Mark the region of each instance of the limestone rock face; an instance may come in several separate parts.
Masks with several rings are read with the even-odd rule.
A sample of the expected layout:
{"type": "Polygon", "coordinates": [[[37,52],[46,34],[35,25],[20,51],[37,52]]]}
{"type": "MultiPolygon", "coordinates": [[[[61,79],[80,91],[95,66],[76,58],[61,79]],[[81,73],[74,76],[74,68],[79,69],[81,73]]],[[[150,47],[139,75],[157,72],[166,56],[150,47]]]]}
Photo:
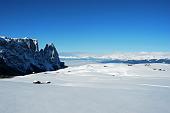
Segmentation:
{"type": "Polygon", "coordinates": [[[4,77],[17,76],[28,74],[35,72],[35,73],[40,72],[47,71],[51,71],[59,69],[64,68],[64,62],[60,62],[59,56],[57,51],[54,45],[52,44],[46,44],[45,48],[39,51],[38,41],[34,39],[26,38],[12,38],[4,37],[0,36],[0,77],[4,77]]]}

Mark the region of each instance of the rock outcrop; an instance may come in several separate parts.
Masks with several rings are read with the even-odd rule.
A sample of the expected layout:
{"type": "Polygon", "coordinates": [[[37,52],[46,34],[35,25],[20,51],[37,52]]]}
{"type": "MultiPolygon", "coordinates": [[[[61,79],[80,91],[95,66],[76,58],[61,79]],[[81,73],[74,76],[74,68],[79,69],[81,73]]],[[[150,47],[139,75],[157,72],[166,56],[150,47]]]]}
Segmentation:
{"type": "Polygon", "coordinates": [[[2,37],[1,35],[0,40],[0,77],[4,77],[19,76],[27,74],[40,72],[47,71],[51,71],[59,69],[64,68],[64,62],[60,62],[59,56],[57,51],[54,45],[52,44],[46,44],[45,48],[40,50],[39,51],[38,41],[33,39],[27,38],[14,38],[2,37]]]}

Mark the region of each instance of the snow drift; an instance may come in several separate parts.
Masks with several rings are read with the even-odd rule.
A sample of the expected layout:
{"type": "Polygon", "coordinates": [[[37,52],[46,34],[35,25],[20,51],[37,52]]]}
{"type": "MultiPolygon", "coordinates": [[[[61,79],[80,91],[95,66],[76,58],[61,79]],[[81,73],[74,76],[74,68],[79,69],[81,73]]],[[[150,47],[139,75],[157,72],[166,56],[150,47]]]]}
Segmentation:
{"type": "Polygon", "coordinates": [[[34,39],[26,38],[16,38],[0,37],[0,77],[6,77],[23,75],[32,73],[37,72],[49,71],[56,70],[62,68],[64,68],[64,62],[60,62],[59,56],[57,51],[54,45],[52,44],[46,44],[45,48],[40,50],[39,51],[38,41],[34,39]]]}

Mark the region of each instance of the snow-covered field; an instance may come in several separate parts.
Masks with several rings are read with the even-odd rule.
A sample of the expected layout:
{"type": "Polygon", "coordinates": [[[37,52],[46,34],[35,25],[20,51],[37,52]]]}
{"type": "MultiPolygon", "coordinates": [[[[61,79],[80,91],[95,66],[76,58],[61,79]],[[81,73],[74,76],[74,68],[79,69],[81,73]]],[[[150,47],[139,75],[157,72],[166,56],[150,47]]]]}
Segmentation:
{"type": "Polygon", "coordinates": [[[10,79],[0,79],[0,113],[170,113],[170,108],[169,110],[170,102],[170,64],[151,64],[151,66],[145,66],[145,64],[128,65],[126,64],[96,64],[87,64],[79,66],[70,67],[65,69],[58,70],[58,71],[38,73],[39,74],[33,74],[21,77],[17,77],[10,79]],[[43,82],[47,81],[51,81],[51,84],[35,84],[31,83],[35,80],[39,80],[43,82]]]}

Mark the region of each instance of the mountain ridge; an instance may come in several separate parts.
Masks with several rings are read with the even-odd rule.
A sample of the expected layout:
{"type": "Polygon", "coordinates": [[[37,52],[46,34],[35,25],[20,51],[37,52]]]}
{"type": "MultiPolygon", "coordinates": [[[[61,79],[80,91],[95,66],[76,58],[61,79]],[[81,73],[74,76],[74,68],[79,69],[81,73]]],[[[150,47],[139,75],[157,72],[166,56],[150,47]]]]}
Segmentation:
{"type": "Polygon", "coordinates": [[[1,35],[0,40],[0,76],[18,76],[32,73],[36,73],[46,71],[52,71],[63,68],[65,67],[64,62],[62,62],[60,61],[58,53],[54,45],[55,44],[46,44],[45,48],[40,50],[39,49],[38,40],[29,38],[16,38],[2,37],[1,35]]]}

